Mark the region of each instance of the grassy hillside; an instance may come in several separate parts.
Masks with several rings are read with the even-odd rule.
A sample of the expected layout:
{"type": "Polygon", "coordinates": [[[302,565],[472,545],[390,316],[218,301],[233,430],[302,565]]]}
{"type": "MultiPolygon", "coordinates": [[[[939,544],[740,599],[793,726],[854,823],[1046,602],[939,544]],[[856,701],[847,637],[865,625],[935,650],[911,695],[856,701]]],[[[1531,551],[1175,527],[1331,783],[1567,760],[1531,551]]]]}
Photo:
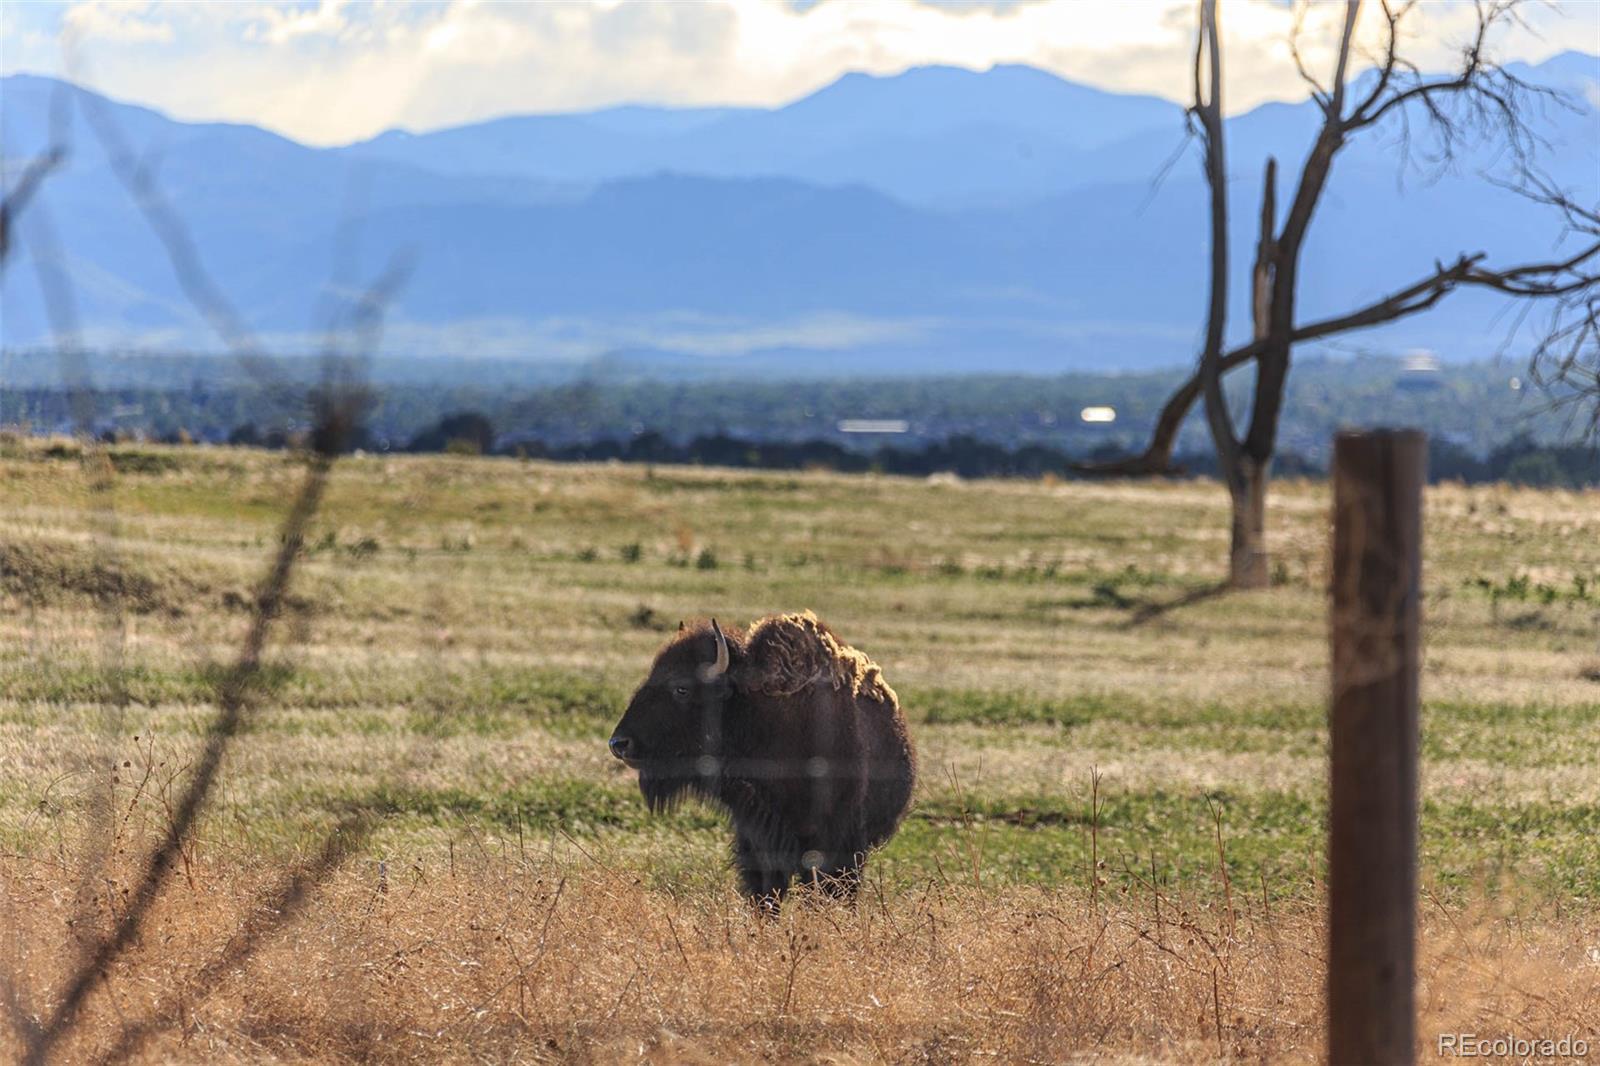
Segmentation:
{"type": "MultiPolygon", "coordinates": [[[[1277,583],[1264,593],[1213,595],[1226,547],[1225,496],[1215,484],[1048,484],[551,465],[503,459],[355,458],[338,464],[260,682],[260,703],[224,767],[225,785],[166,907],[180,943],[170,974],[199,972],[206,945],[353,803],[381,810],[382,823],[263,969],[262,987],[294,957],[329,988],[362,981],[361,1009],[316,1013],[280,989],[254,1005],[225,991],[210,1000],[212,1054],[363,1057],[357,1030],[395,1056],[495,1054],[535,1032],[553,1057],[627,1058],[646,1045],[718,1057],[834,1050],[868,1061],[918,1057],[941,1032],[950,1057],[1095,1047],[1083,1011],[1106,1011],[1108,1047],[1157,1056],[1314,1054],[1325,744],[1325,487],[1280,482],[1270,508],[1277,583]],[[653,819],[603,742],[652,655],[680,618],[713,614],[726,621],[809,607],[882,664],[912,718],[923,770],[912,816],[871,867],[870,905],[844,918],[804,905],[768,929],[735,901],[720,819],[699,806],[653,819]],[[405,951],[438,941],[483,975],[378,967],[410,995],[377,1004],[373,972],[347,953],[405,951]],[[746,984],[695,984],[703,1010],[676,1003],[672,983],[752,953],[746,984]],[[1063,1000],[1085,950],[1123,969],[1063,1000]],[[806,936],[846,976],[797,980],[806,936]],[[514,965],[471,918],[519,938],[514,965]],[[527,969],[545,956],[565,958],[562,981],[527,969]],[[985,957],[1011,975],[979,994],[985,957]],[[1167,992],[1139,1000],[1165,959],[1167,992]],[[923,980],[928,1006],[895,994],[923,980]],[[870,996],[898,1020],[877,1029],[870,996]]],[[[72,916],[71,864],[91,797],[108,794],[128,857],[158,828],[211,717],[216,680],[237,649],[280,517],[304,470],[282,454],[223,449],[120,449],[83,461],[74,445],[11,441],[0,461],[0,814],[10,901],[50,928],[72,916]]],[[[1584,1018],[1600,983],[1560,959],[1600,941],[1600,495],[1443,486],[1426,500],[1423,879],[1441,938],[1492,893],[1537,919],[1513,950],[1490,933],[1428,956],[1435,967],[1479,958],[1484,996],[1514,1013],[1501,982],[1532,966],[1547,1003],[1584,1018]]],[[[39,993],[72,939],[41,935],[21,955],[39,993]]],[[[130,977],[118,1008],[157,1010],[187,985],[130,977]]],[[[1478,1001],[1467,994],[1437,1006],[1439,1023],[1475,1024],[1478,1001]]],[[[198,1032],[191,1017],[160,1038],[198,1032]]]]}

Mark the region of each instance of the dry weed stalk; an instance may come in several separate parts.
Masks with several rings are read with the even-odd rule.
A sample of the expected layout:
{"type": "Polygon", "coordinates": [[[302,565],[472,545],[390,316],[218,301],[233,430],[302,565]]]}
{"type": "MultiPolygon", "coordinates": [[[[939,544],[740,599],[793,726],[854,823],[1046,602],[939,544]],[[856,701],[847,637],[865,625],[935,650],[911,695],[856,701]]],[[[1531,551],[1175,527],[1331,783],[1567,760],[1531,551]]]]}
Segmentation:
{"type": "MultiPolygon", "coordinates": [[[[323,385],[308,398],[313,419],[306,475],[281,526],[277,548],[251,607],[250,621],[235,661],[216,686],[217,713],[207,729],[202,749],[174,799],[177,771],[156,782],[165,822],[121,901],[108,894],[109,931],[86,937],[49,1009],[37,1020],[28,1009],[18,974],[5,975],[3,993],[12,1027],[24,1048],[23,1062],[44,1063],[81,1023],[87,1003],[139,939],[178,862],[195,888],[193,845],[196,826],[213,795],[228,749],[257,703],[262,657],[286,598],[307,531],[321,503],[331,469],[370,399],[362,379],[363,357],[375,345],[383,311],[406,271],[397,263],[329,332],[323,385]]],[[[66,156],[67,111],[75,96],[111,163],[161,243],[187,296],[248,370],[282,389],[283,383],[246,326],[205,271],[186,227],[165,201],[148,166],[134,157],[112,115],[96,97],[63,88],[56,93],[52,111],[52,147],[0,205],[0,261],[9,250],[14,218],[52,168],[66,156]]],[[[115,475],[93,434],[93,394],[79,344],[75,302],[47,221],[41,214],[38,231],[50,254],[35,256],[80,434],[91,444],[83,451],[106,542],[117,537],[111,498],[115,475]]],[[[233,968],[303,908],[306,897],[367,837],[367,819],[357,811],[341,820],[315,860],[291,872],[263,896],[266,918],[249,917],[227,941],[211,975],[233,968]]],[[[96,886],[104,879],[103,868],[154,777],[153,746],[120,827],[115,823],[108,792],[91,790],[89,829],[75,897],[78,929],[91,929],[96,886]]],[[[111,642],[106,658],[113,683],[101,738],[101,751],[120,732],[122,635],[125,627],[120,605],[112,597],[107,604],[111,642]]],[[[146,1021],[127,1024],[112,1057],[126,1057],[171,1017],[159,1007],[146,1021]]]]}
{"type": "Polygon", "coordinates": [[[102,983],[112,964],[141,933],[148,913],[167,883],[172,867],[188,846],[196,824],[211,794],[230,743],[237,735],[254,703],[252,690],[272,625],[279,615],[309,523],[321,501],[334,456],[320,452],[311,457],[305,481],[284,522],[273,562],[260,588],[250,624],[236,660],[216,688],[217,714],[208,728],[202,751],[159,839],[144,862],[123,911],[109,933],[97,940],[67,979],[51,1010],[39,1025],[24,1060],[28,1064],[44,1063],[54,1047],[69,1033],[96,984],[102,983]]]}

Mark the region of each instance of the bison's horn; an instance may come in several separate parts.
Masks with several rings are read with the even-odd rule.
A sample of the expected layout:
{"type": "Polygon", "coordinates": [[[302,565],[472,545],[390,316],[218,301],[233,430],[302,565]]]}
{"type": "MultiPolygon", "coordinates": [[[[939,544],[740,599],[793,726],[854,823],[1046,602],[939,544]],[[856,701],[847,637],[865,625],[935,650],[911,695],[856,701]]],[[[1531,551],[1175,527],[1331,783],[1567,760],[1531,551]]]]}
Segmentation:
{"type": "Polygon", "coordinates": [[[703,669],[703,678],[708,681],[713,680],[725,674],[729,666],[730,659],[728,646],[724,635],[714,617],[711,621],[711,626],[716,642],[716,658],[713,664],[703,669]]]}

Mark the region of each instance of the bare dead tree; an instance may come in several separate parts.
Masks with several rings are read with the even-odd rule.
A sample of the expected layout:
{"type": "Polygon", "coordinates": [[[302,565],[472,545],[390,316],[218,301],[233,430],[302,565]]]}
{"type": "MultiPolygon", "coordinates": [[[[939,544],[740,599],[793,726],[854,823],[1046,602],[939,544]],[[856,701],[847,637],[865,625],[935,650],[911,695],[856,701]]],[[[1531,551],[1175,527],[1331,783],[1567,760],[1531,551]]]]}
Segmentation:
{"type": "Polygon", "coordinates": [[[1293,350],[1297,343],[1377,326],[1425,311],[1459,288],[1476,287],[1554,307],[1553,319],[1533,355],[1547,378],[1594,389],[1597,307],[1600,296],[1600,233],[1595,214],[1539,182],[1533,158],[1541,143],[1528,117],[1541,106],[1566,106],[1559,94],[1516,77],[1492,58],[1487,46],[1495,31],[1518,20],[1519,0],[1477,3],[1477,25],[1454,73],[1426,76],[1403,54],[1404,24],[1417,5],[1381,0],[1384,42],[1366,91],[1352,94],[1348,76],[1361,0],[1347,0],[1334,71],[1326,86],[1311,74],[1292,41],[1295,63],[1323,117],[1300,171],[1282,224],[1277,223],[1276,161],[1267,159],[1251,293],[1253,340],[1229,351],[1220,350],[1228,269],[1225,132],[1220,107],[1221,54],[1215,0],[1201,0],[1191,121],[1200,131],[1210,198],[1212,244],[1211,285],[1206,338],[1196,370],[1167,400],[1145,451],[1129,459],[1079,466],[1083,473],[1130,476],[1172,473],[1172,447],[1195,400],[1206,397],[1208,422],[1233,507],[1229,579],[1236,588],[1261,587],[1268,582],[1264,503],[1293,350]],[[1499,145],[1517,169],[1519,190],[1548,205],[1585,243],[1566,258],[1498,268],[1487,266],[1485,253],[1464,253],[1378,301],[1314,323],[1296,321],[1301,254],[1336,158],[1353,136],[1390,118],[1405,124],[1402,143],[1410,152],[1410,123],[1418,117],[1429,132],[1434,163],[1447,166],[1468,139],[1499,145]],[[1243,431],[1235,429],[1219,384],[1224,373],[1253,363],[1256,375],[1243,431]]]}

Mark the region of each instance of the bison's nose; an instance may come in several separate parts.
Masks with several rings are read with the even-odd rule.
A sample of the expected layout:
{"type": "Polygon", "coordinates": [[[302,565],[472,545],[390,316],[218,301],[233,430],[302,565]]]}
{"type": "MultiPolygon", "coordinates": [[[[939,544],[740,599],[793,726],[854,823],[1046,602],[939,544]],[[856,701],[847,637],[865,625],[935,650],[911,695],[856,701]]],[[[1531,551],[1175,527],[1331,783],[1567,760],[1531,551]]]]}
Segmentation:
{"type": "Polygon", "coordinates": [[[609,749],[614,756],[619,759],[626,759],[634,749],[632,739],[626,736],[618,735],[612,737],[609,742],[609,749]]]}

